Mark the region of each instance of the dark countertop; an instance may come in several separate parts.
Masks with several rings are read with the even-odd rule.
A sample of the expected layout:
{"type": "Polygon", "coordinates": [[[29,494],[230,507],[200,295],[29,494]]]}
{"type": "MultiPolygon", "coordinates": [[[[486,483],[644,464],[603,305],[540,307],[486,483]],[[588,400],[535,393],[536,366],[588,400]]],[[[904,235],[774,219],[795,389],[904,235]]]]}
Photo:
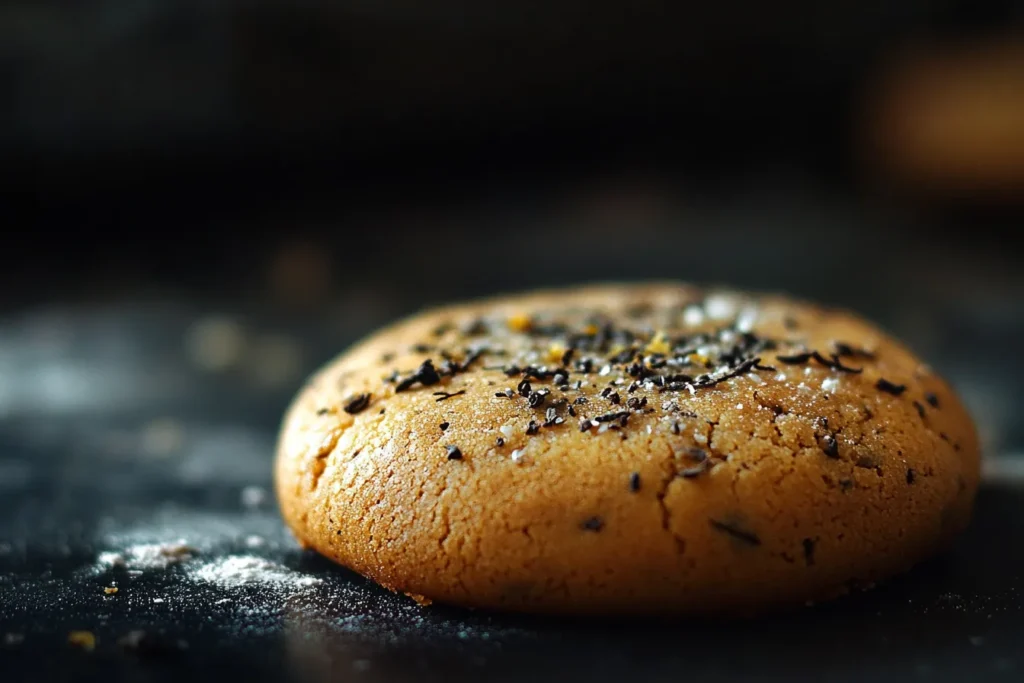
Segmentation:
{"type": "MultiPolygon", "coordinates": [[[[270,466],[277,420],[302,376],[350,339],[351,334],[239,313],[225,319],[185,304],[148,305],[44,311],[9,317],[0,328],[0,664],[3,681],[213,679],[228,674],[247,681],[276,680],[456,681],[571,680],[943,681],[1019,680],[1024,666],[1018,645],[1024,638],[1024,547],[1024,490],[1008,480],[990,479],[980,495],[975,523],[954,550],[896,581],[837,602],[745,622],[561,620],[465,612],[443,607],[421,608],[297,548],[277,517],[271,489],[270,466]],[[153,547],[180,541],[190,548],[191,558],[172,557],[164,568],[153,547]],[[69,632],[87,629],[98,639],[91,653],[68,643],[69,632]],[[148,635],[131,646],[117,643],[140,629],[148,635]]],[[[952,377],[1012,383],[1017,373],[941,363],[948,350],[939,345],[929,351],[952,377]]],[[[982,422],[1003,454],[1020,445],[1002,416],[1015,413],[1012,407],[982,422]]],[[[979,400],[969,380],[963,382],[968,402],[979,400]]]]}

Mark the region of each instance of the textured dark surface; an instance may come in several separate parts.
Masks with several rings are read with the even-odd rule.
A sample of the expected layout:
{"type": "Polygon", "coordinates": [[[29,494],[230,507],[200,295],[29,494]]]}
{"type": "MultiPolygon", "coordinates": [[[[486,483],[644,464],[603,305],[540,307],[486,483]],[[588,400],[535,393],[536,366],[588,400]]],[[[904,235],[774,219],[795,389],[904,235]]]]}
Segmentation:
{"type": "MultiPolygon", "coordinates": [[[[270,462],[278,416],[302,375],[350,339],[346,334],[246,315],[212,318],[186,305],[152,305],[10,316],[0,334],[0,662],[3,681],[199,679],[298,680],[365,680],[369,681],[640,680],[976,681],[1019,680],[1024,667],[1018,647],[1024,635],[1024,551],[1017,541],[1024,530],[1024,491],[1005,481],[988,482],[981,494],[975,524],[953,551],[889,585],[830,604],[740,623],[570,621],[469,613],[440,607],[420,608],[298,549],[279,523],[270,491],[270,462]],[[131,551],[180,540],[194,548],[194,558],[131,575],[131,551]],[[196,340],[231,321],[244,332],[217,363],[194,350],[196,340]],[[249,583],[232,584],[214,570],[233,558],[256,564],[265,571],[249,583]],[[67,643],[72,630],[90,630],[99,640],[90,653],[67,643]],[[136,629],[150,634],[137,648],[124,648],[117,641],[136,629]],[[128,567],[109,567],[101,560],[104,552],[128,554],[128,567]]],[[[983,366],[948,364],[954,377],[986,377],[983,366]]],[[[988,428],[1005,447],[1013,447],[1013,431],[996,421],[988,428]]],[[[931,352],[940,358],[950,351],[937,345],[931,352]]]]}

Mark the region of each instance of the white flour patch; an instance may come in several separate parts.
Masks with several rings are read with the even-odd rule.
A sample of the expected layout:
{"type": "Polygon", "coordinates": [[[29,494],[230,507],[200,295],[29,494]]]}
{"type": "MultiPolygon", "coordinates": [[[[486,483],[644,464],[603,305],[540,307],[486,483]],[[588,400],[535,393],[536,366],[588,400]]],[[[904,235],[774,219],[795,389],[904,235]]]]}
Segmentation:
{"type": "Polygon", "coordinates": [[[196,567],[191,573],[192,579],[226,588],[232,588],[248,585],[268,586],[282,588],[311,586],[322,582],[320,578],[301,574],[275,562],[253,555],[234,555],[211,561],[196,567]]]}
{"type": "Polygon", "coordinates": [[[169,543],[161,543],[140,544],[129,546],[118,552],[104,552],[99,554],[97,561],[97,569],[103,570],[115,567],[124,567],[130,570],[142,571],[165,568],[194,558],[198,551],[180,540],[169,543]]]}

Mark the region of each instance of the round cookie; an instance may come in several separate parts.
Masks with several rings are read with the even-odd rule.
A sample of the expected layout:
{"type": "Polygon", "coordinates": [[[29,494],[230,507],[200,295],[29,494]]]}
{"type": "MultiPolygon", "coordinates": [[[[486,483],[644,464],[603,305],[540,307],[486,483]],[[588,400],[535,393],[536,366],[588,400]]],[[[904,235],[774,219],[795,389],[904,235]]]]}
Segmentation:
{"type": "Polygon", "coordinates": [[[669,613],[753,610],[828,598],[902,571],[941,547],[967,524],[979,478],[979,449],[972,421],[948,385],[895,340],[852,314],[782,298],[661,283],[545,291],[436,309],[391,326],[358,344],[316,374],[298,396],[284,419],[276,460],[276,485],[284,518],[302,543],[387,587],[414,597],[468,606],[551,613],[669,613]]]}

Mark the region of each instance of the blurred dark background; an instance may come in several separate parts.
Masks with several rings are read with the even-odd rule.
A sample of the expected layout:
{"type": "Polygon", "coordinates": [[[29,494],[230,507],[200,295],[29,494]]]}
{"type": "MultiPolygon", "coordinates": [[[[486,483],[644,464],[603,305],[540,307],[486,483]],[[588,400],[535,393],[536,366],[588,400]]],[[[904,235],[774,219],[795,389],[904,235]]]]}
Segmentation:
{"type": "Polygon", "coordinates": [[[941,0],[763,3],[544,2],[278,1],[5,1],[0,9],[0,152],[16,218],[9,223],[19,254],[2,269],[8,304],[97,293],[122,295],[153,287],[252,293],[263,284],[276,250],[308,240],[330,256],[334,285],[395,286],[398,296],[440,297],[584,277],[694,276],[744,280],[767,286],[784,273],[813,276],[796,252],[773,272],[754,274],[738,258],[694,258],[707,249],[762,252],[797,223],[816,233],[843,232],[851,242],[869,242],[880,227],[888,239],[970,248],[983,261],[1006,227],[1016,227],[1024,184],[1023,5],[1011,0],[941,0]],[[706,241],[705,232],[722,230],[727,236],[706,241]]]}

